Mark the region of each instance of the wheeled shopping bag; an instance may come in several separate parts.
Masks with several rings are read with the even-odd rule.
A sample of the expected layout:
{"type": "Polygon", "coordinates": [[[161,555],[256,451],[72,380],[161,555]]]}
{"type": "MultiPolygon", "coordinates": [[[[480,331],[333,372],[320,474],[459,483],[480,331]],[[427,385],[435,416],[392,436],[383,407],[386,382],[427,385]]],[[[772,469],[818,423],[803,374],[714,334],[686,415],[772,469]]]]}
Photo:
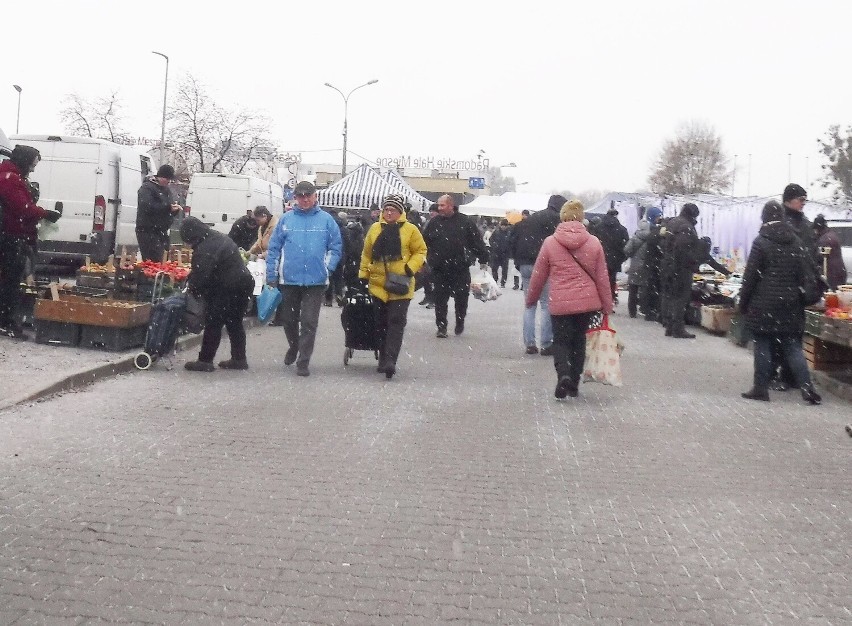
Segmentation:
{"type": "Polygon", "coordinates": [[[143,350],[134,359],[135,366],[139,369],[148,369],[156,360],[174,350],[187,307],[187,299],[185,293],[179,293],[168,297],[157,303],[153,307],[143,350]]]}
{"type": "Polygon", "coordinates": [[[379,344],[376,329],[375,316],[372,297],[364,287],[347,285],[343,308],[341,312],[341,321],[345,335],[344,366],[348,364],[353,355],[355,350],[364,350],[373,351],[377,360],[379,356],[379,344]]]}

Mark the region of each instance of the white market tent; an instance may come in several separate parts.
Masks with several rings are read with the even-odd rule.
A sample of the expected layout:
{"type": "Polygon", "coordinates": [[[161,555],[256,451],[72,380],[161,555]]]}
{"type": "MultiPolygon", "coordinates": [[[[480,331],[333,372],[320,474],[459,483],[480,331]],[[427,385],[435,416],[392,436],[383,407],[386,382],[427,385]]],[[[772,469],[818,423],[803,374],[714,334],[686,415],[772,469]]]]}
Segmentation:
{"type": "Polygon", "coordinates": [[[390,183],[375,170],[365,163],[329,187],[318,191],[318,201],[321,206],[329,208],[368,208],[374,203],[379,205],[384,197],[391,194],[400,194],[419,210],[426,209],[432,203],[412,189],[405,189],[390,183]]]}
{"type": "MultiPolygon", "coordinates": [[[[622,193],[611,193],[586,210],[586,214],[604,214],[612,207],[619,211],[618,218],[631,234],[637,229],[642,207],[655,206],[662,209],[664,217],[672,217],[678,214],[685,203],[691,202],[697,205],[700,212],[696,228],[700,236],[710,236],[714,248],[718,248],[717,258],[732,258],[739,266],[744,262],[761,225],[760,215],[764,204],[771,199],[781,200],[778,196],[754,197],[736,197],[708,194],[659,196],[650,194],[622,193]]],[[[810,200],[805,206],[804,213],[811,221],[820,213],[828,219],[852,219],[852,207],[838,206],[810,200]]]]}
{"type": "Polygon", "coordinates": [[[524,210],[528,210],[532,213],[547,207],[550,194],[507,192],[499,196],[480,195],[471,202],[460,206],[458,211],[467,215],[504,218],[511,213],[520,213],[524,210]]]}

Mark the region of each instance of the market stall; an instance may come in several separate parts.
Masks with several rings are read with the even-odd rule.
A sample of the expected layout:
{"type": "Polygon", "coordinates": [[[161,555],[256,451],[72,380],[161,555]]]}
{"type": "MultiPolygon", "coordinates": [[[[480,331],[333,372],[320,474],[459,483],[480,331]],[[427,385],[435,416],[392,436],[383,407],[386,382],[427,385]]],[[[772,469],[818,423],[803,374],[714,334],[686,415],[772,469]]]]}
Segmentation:
{"type": "Polygon", "coordinates": [[[806,324],[803,345],[805,355],[812,370],[825,372],[852,383],[852,285],[841,285],[836,292],[826,293],[823,303],[806,311],[806,324]]]}

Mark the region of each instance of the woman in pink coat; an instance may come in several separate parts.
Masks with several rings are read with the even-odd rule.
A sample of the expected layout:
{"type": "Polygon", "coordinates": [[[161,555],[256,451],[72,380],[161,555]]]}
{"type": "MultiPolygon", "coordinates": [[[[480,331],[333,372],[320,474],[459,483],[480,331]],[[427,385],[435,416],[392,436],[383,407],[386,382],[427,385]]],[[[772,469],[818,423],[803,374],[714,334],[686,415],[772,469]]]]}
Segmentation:
{"type": "Polygon", "coordinates": [[[601,242],[588,232],[583,224],[584,210],[579,200],[572,200],[564,204],[560,212],[561,221],[554,234],[545,239],[535,263],[526,296],[526,306],[536,302],[545,284],[549,281],[549,307],[553,328],[553,353],[558,382],[555,391],[555,398],[576,397],[585,360],[586,333],[594,314],[599,311],[609,314],[613,311],[613,303],[605,257],[601,242]]]}

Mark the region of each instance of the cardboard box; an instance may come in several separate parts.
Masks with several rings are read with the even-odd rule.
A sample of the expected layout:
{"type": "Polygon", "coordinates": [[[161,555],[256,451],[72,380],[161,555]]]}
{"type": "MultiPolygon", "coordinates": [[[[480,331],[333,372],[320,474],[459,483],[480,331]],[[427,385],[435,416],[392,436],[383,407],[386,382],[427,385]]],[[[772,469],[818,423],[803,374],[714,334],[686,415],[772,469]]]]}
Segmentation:
{"type": "Polygon", "coordinates": [[[67,295],[58,300],[42,299],[36,302],[34,314],[35,319],[42,320],[86,325],[119,328],[129,328],[147,325],[150,320],[152,304],[67,295]]]}
{"type": "Polygon", "coordinates": [[[704,305],[701,309],[701,326],[711,332],[725,334],[730,330],[731,322],[735,312],[734,308],[721,305],[704,305]]]}

